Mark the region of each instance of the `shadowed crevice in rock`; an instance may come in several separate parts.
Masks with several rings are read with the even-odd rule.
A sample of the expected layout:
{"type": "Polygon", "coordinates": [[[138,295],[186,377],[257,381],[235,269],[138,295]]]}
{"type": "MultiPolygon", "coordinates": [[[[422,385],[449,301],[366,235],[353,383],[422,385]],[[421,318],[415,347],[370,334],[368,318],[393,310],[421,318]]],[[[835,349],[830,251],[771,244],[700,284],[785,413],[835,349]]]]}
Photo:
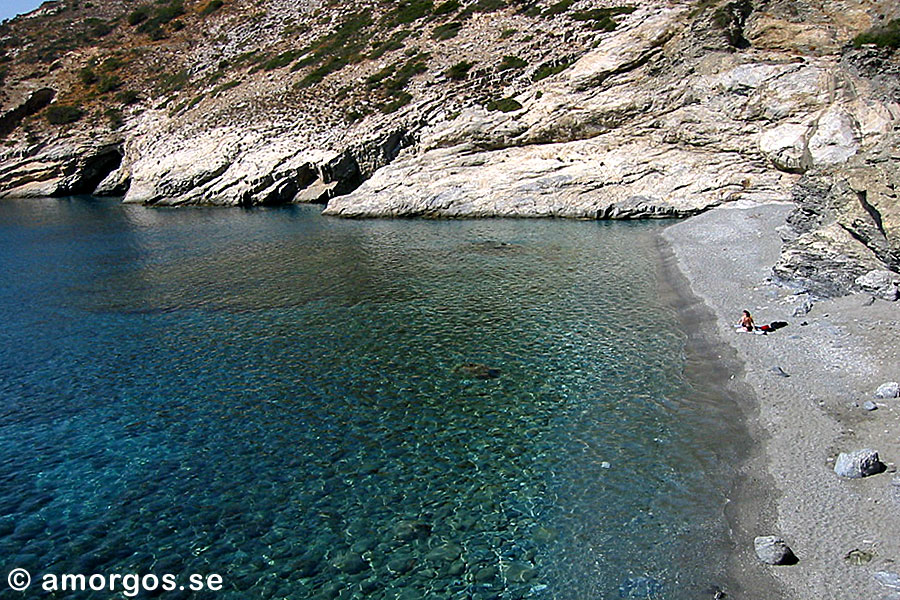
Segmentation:
{"type": "Polygon", "coordinates": [[[93,154],[80,157],[77,162],[68,166],[65,170],[65,178],[51,196],[57,197],[84,194],[92,194],[100,183],[121,165],[122,159],[122,151],[119,145],[103,148],[93,154]]]}
{"type": "Polygon", "coordinates": [[[42,88],[32,93],[24,103],[0,116],[0,137],[4,137],[16,129],[26,117],[35,114],[50,104],[56,95],[56,90],[49,88],[42,88]]]}

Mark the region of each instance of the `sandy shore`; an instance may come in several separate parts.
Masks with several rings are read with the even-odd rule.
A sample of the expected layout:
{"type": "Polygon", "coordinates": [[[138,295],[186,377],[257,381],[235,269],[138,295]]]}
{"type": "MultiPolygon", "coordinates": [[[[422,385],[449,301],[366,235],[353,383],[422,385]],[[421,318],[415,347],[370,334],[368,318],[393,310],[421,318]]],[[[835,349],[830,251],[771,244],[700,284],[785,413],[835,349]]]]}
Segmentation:
{"type": "Polygon", "coordinates": [[[729,369],[734,391],[749,399],[743,417],[757,443],[744,464],[738,467],[740,480],[728,510],[736,545],[731,567],[737,586],[728,592],[731,598],[781,597],[802,600],[881,598],[900,599],[900,591],[878,582],[877,572],[900,573],[900,488],[892,484],[900,457],[900,399],[874,400],[874,391],[883,381],[900,381],[900,302],[891,303],[860,295],[828,300],[816,300],[809,314],[795,318],[794,309],[803,300],[794,290],[771,281],[771,269],[779,255],[781,239],[777,230],[793,207],[788,204],[774,204],[722,207],[673,225],[664,232],[674,262],[686,278],[691,292],[702,300],[711,315],[719,342],[711,346],[723,369],[729,369]],[[837,452],[874,448],[889,468],[885,473],[858,480],[840,479],[832,470],[837,452]],[[800,559],[794,566],[768,566],[757,561],[753,549],[754,535],[781,535],[800,559]],[[750,310],[758,324],[786,320],[790,326],[766,336],[740,333],[733,328],[743,309],[750,310]],[[861,404],[873,399],[879,409],[866,412],[861,404]]]}

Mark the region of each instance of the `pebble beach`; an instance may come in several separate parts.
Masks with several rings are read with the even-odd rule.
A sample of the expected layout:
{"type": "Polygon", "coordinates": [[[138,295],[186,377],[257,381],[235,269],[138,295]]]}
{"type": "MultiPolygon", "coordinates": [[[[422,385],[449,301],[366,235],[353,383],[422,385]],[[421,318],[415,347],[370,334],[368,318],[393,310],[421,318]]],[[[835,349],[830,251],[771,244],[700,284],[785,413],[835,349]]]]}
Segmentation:
{"type": "Polygon", "coordinates": [[[669,261],[686,292],[697,297],[710,321],[702,329],[717,339],[708,348],[719,368],[729,370],[730,389],[748,398],[742,415],[757,445],[738,467],[741,479],[727,508],[736,546],[731,569],[737,585],[730,597],[778,597],[800,599],[900,598],[900,521],[896,517],[900,502],[900,480],[895,469],[900,457],[900,398],[876,398],[878,386],[900,379],[900,352],[896,343],[900,328],[900,304],[860,294],[831,299],[818,298],[774,280],[771,268],[778,258],[782,242],[779,232],[794,205],[783,203],[724,206],[670,226],[663,234],[669,261]],[[839,477],[833,468],[840,453],[876,449],[884,466],[881,473],[857,479],[839,477]],[[797,556],[797,564],[775,566],[762,563],[754,552],[754,538],[772,535],[782,538],[797,556]],[[744,308],[750,311],[758,325],[785,320],[789,326],[767,335],[741,334],[735,327],[744,308]]]}

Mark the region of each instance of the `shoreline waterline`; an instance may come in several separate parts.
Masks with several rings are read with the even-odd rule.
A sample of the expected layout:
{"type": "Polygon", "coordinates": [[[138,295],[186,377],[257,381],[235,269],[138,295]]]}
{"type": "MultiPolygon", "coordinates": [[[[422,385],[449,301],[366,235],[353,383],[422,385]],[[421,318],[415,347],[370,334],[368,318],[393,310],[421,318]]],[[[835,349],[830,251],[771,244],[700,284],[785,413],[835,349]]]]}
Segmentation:
{"type": "Polygon", "coordinates": [[[776,497],[765,463],[764,448],[765,433],[759,425],[759,400],[746,379],[745,365],[734,348],[725,341],[717,330],[717,315],[710,306],[694,293],[687,275],[682,269],[671,240],[665,236],[671,225],[659,233],[657,241],[660,263],[660,294],[666,304],[674,307],[679,327],[685,334],[685,377],[714,396],[718,396],[739,422],[741,438],[733,440],[740,451],[739,463],[732,465],[732,480],[729,485],[729,501],[722,509],[730,528],[731,550],[727,559],[727,588],[723,591],[731,598],[786,598],[785,592],[774,578],[756,568],[756,558],[752,550],[752,540],[760,526],[764,526],[766,515],[771,515],[775,509],[776,497]]]}

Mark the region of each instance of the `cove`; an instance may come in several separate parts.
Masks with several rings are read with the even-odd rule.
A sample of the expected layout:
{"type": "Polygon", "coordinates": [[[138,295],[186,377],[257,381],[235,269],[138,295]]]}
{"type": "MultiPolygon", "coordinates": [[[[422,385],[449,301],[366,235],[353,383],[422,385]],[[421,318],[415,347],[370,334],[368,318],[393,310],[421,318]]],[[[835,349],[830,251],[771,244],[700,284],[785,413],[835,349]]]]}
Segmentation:
{"type": "Polygon", "coordinates": [[[43,573],[221,574],[222,592],[167,591],[166,597],[265,598],[528,598],[574,600],[598,598],[696,598],[727,579],[725,557],[731,549],[724,509],[744,434],[730,404],[686,372],[685,340],[676,308],[659,294],[658,222],[600,222],[545,220],[351,221],[322,217],[317,207],[242,210],[152,209],[87,198],[0,202],[0,306],[5,317],[0,336],[0,449],[0,548],[12,566],[43,573]]]}

